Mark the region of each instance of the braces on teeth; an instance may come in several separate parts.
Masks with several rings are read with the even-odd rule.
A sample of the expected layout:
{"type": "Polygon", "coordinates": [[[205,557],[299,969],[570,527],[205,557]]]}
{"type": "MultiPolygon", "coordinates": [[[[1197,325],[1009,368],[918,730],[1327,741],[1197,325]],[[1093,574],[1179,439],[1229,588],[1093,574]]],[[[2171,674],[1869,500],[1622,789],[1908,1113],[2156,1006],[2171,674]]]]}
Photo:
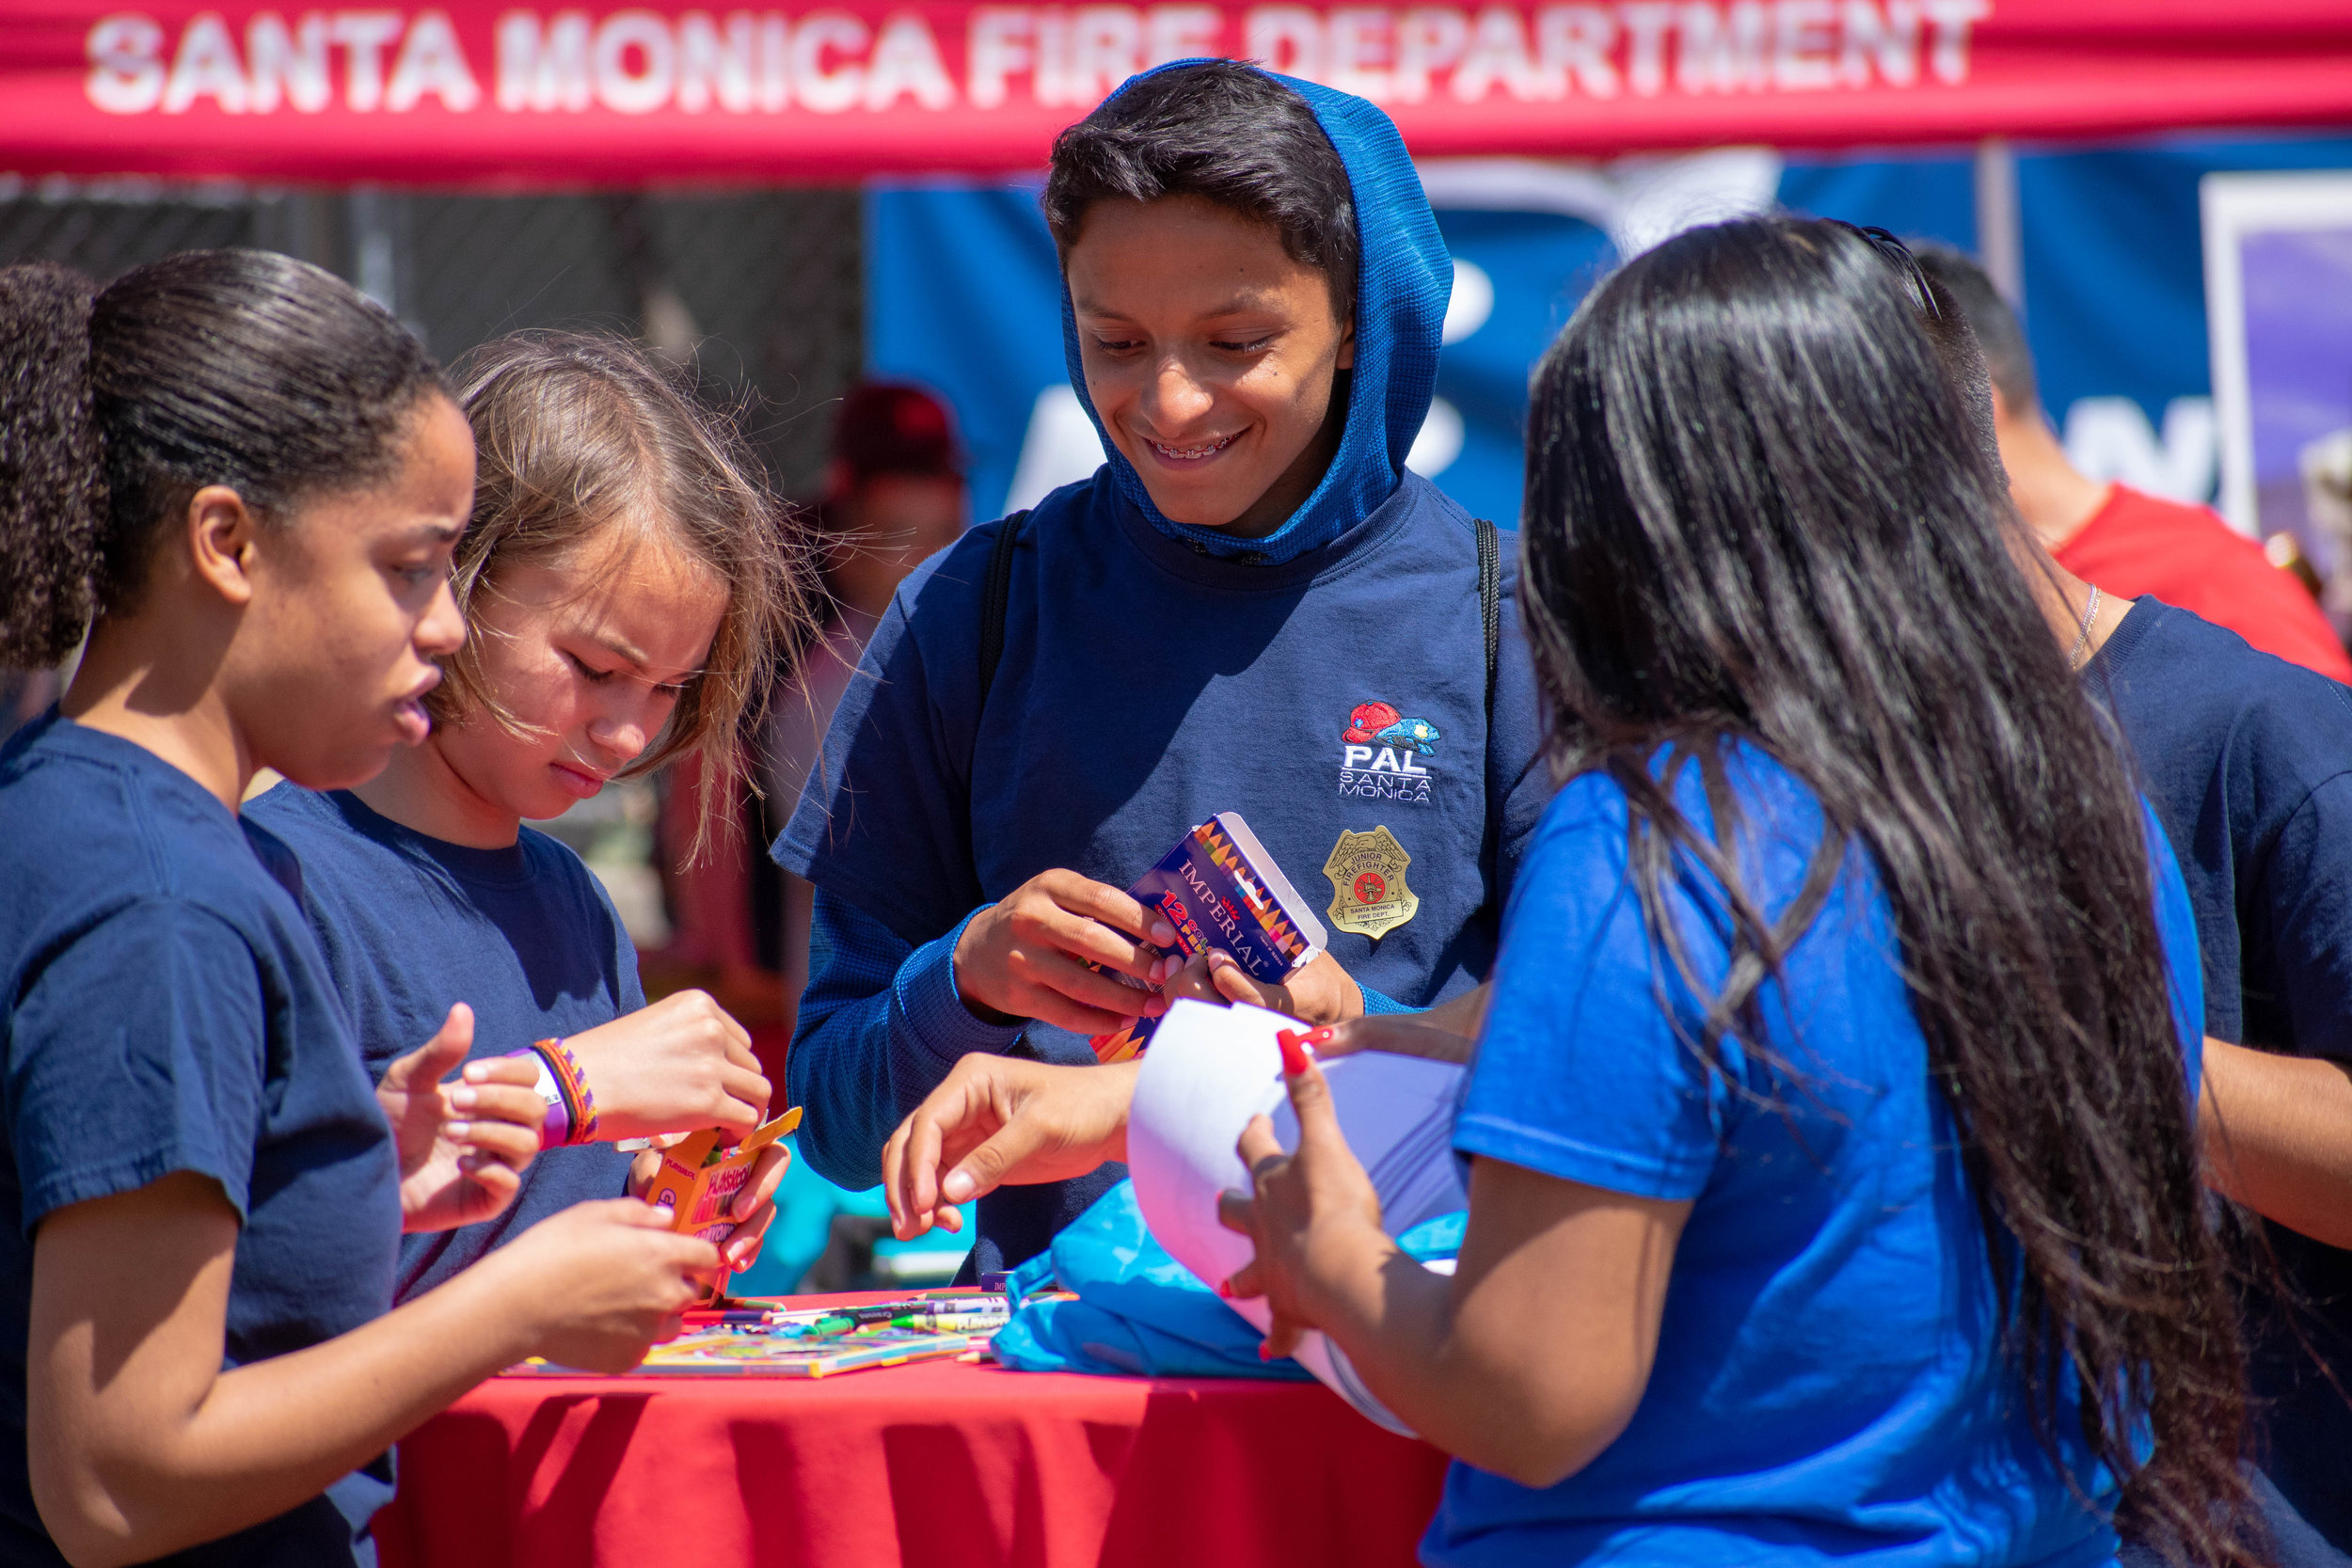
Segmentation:
{"type": "Polygon", "coordinates": [[[1194,448],[1177,448],[1165,443],[1155,442],[1151,443],[1164,455],[1179,461],[1209,456],[1228,445],[1238,436],[1238,432],[1204,446],[1194,448]]]}

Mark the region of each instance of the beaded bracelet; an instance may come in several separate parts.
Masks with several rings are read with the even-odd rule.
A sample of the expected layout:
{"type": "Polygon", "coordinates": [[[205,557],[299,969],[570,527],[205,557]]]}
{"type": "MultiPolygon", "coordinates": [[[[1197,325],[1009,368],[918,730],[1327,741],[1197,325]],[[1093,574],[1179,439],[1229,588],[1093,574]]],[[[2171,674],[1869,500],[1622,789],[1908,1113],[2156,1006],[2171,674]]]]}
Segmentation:
{"type": "Polygon", "coordinates": [[[569,1124],[565,1143],[576,1146],[594,1141],[598,1129],[598,1117],[593,1093],[576,1057],[561,1037],[536,1041],[532,1049],[548,1064],[565,1101],[569,1124]]]}

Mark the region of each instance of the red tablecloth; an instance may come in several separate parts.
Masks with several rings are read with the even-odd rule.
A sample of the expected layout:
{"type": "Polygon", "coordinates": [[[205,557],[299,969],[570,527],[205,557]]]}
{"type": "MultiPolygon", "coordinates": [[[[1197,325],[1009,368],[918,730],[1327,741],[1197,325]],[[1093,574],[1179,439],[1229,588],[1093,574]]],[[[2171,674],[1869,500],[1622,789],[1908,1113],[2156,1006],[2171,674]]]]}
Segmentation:
{"type": "Polygon", "coordinates": [[[376,1520],[384,1568],[489,1568],[690,1562],[700,1568],[789,1564],[836,1568],[1076,1568],[1080,1565],[1213,1564],[1220,1568],[1407,1565],[1435,1505],[1445,1462],[1434,1449],[1380,1432],[1319,1385],[1103,1378],[937,1362],[805,1381],[764,1379],[498,1379],[485,1384],[401,1445],[399,1497],[376,1520]]]}

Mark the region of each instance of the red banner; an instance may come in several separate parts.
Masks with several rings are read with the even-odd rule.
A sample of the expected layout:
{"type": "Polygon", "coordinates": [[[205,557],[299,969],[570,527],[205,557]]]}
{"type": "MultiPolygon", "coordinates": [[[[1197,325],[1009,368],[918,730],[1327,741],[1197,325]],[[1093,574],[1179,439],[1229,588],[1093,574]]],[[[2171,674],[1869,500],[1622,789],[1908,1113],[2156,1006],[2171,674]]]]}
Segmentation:
{"type": "Polygon", "coordinates": [[[300,8],[298,4],[62,6],[55,0],[0,0],[0,168],[15,172],[475,184],[828,180],[895,171],[1038,167],[1054,135],[1136,68],[1202,53],[1249,57],[1370,97],[1390,109],[1417,154],[1584,155],[1735,142],[1790,146],[2098,135],[2169,127],[2352,122],[2352,2],[2337,0],[1591,0],[1575,3],[914,5],[862,0],[787,9],[436,8],[300,8]]]}

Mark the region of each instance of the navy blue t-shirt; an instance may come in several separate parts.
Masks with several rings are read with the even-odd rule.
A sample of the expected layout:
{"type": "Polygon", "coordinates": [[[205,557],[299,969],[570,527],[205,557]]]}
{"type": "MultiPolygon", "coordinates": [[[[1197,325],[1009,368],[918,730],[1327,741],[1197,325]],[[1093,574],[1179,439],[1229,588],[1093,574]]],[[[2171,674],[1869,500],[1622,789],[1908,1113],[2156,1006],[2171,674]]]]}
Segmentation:
{"type": "MultiPolygon", "coordinates": [[[[0,1238],[0,1561],[63,1565],[35,1512],[26,1467],[26,1354],[35,1227],[59,1208],[137,1189],[180,1170],[214,1180],[241,1218],[227,1309],[224,1363],[232,1368],[315,1345],[362,1325],[389,1307],[402,1217],[392,1139],[288,879],[298,874],[280,845],[234,816],[187,775],[140,746],[52,714],[14,736],[0,755],[0,1001],[6,1007],[6,1077],[0,1081],[0,1199],[20,1217],[0,1238]]],[[[317,1497],[262,1525],[165,1560],[171,1563],[300,1568],[373,1560],[358,1532],[391,1494],[389,1459],[380,1459],[317,1497]]]]}
{"type": "MultiPolygon", "coordinates": [[[[1588,1465],[1561,1483],[1535,1489],[1456,1462],[1422,1555],[1441,1568],[1516,1568],[1580,1562],[1710,1565],[1743,1562],[1957,1568],[1970,1564],[2103,1565],[2118,1547],[2104,1516],[2116,1493],[2071,1422],[2058,1422],[2059,1457],[2101,1506],[2087,1508],[2036,1438],[2004,1336],[2000,1298],[1947,1101],[1937,1088],[1902,972],[1900,937],[1870,854],[1853,843],[1823,905],[1757,997],[1773,1062],[1726,1039],[1724,1073],[1708,1072],[1693,1047],[1726,964],[1722,885],[1688,860],[1664,895],[1699,984],[1665,973],[1628,871],[1628,810],[1620,786],[1591,773],[1566,785],[1543,816],[1512,898],[1492,1001],[1453,1137],[1456,1149],[1613,1192],[1692,1204],[1675,1254],[1648,1384],[1625,1431],[1588,1465]]],[[[1812,790],[1759,750],[1740,748],[1725,768],[1741,821],[1740,877],[1769,920],[1780,919],[1803,888],[1824,822],[1812,790]]],[[[2153,818],[2146,823],[2157,922],[2169,965],[2173,1021],[2193,1092],[2201,1054],[2195,923],[2173,860],[2153,818]]],[[[1703,834],[1713,820],[1696,766],[1676,779],[1676,803],[1703,834]]]]}
{"type": "MultiPolygon", "coordinates": [[[[2240,637],[2182,610],[2142,596],[2109,638],[2088,679],[2110,702],[2176,852],[2196,910],[2205,974],[2205,1032],[2220,1039],[2289,1054],[2352,1059],[2352,691],[2320,674],[2251,648],[2240,637]]],[[[2267,1301],[2249,1315],[2265,1469],[2300,1513],[2339,1549],[2352,1551],[2352,1407],[2313,1361],[2314,1350],[2344,1388],[2352,1390],[2352,1255],[2271,1224],[2267,1234],[2289,1281],[2314,1309],[2300,1324],[2310,1351],[2267,1301]]]]}
{"type": "MultiPolygon", "coordinates": [[[[635,950],[600,884],[567,846],[526,827],[511,847],[483,850],[428,837],[384,817],[347,791],[323,794],[283,783],[246,806],[246,815],[281,838],[302,863],[303,904],[373,1078],[437,1034],[453,1002],[466,1001],[476,1014],[472,1057],[500,1056],[543,1038],[583,1032],[644,1006],[635,950]]],[[[521,1193],[500,1216],[478,1225],[404,1238],[398,1287],[403,1301],[431,1288],[539,1220],[580,1201],[623,1196],[630,1158],[605,1142],[542,1151],[525,1174],[521,1193]]]]}

